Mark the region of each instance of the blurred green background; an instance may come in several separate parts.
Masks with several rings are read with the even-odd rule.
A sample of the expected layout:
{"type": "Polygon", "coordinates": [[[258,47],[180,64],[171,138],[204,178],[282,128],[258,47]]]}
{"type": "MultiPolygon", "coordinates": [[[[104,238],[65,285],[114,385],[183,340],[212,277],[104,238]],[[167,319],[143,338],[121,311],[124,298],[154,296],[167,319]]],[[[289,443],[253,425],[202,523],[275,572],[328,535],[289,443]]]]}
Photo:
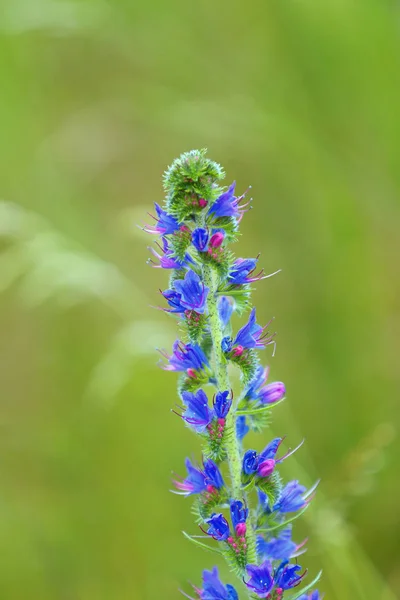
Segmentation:
{"type": "Polygon", "coordinates": [[[400,308],[399,304],[400,80],[400,8],[398,2],[367,0],[261,0],[218,2],[115,0],[0,0],[0,200],[1,403],[0,424],[0,597],[5,600],[149,600],[177,598],[188,580],[198,584],[201,570],[215,561],[183,538],[181,530],[194,531],[188,502],[169,493],[171,470],[183,473],[183,456],[198,454],[197,440],[169,410],[175,401],[176,377],[158,370],[155,346],[169,348],[175,336],[174,321],[149,306],[159,303],[157,289],[166,285],[166,274],[146,266],[148,237],[134,225],[145,222],[153,201],[162,201],[161,172],[182,151],[207,146],[210,157],[225,165],[228,183],[237,178],[239,191],[251,184],[254,209],[243,218],[242,239],[235,249],[239,256],[260,256],[267,273],[282,268],[282,274],[258,285],[255,298],[261,323],[275,315],[279,341],[276,356],[264,353],[274,378],[286,382],[289,400],[275,411],[272,434],[287,434],[292,445],[305,436],[308,443],[284,467],[284,477],[299,478],[307,485],[322,477],[317,498],[297,527],[297,540],[310,535],[305,561],[312,575],[323,567],[322,589],[330,600],[393,600],[400,595],[398,423],[400,308]]]}

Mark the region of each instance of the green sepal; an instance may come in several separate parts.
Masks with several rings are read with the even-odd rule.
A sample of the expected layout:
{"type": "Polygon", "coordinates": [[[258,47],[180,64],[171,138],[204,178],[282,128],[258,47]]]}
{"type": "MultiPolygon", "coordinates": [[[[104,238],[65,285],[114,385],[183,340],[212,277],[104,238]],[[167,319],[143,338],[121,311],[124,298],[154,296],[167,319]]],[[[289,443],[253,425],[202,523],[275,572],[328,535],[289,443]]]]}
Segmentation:
{"type": "Polygon", "coordinates": [[[213,215],[210,215],[207,220],[207,224],[210,228],[219,229],[224,229],[226,236],[227,242],[236,242],[239,234],[238,229],[238,224],[236,219],[232,217],[213,217],[213,215]]]}
{"type": "Polygon", "coordinates": [[[253,378],[259,365],[259,361],[257,353],[252,349],[245,349],[240,356],[235,356],[233,351],[225,354],[225,357],[235,364],[239,366],[242,374],[242,378],[245,385],[249,383],[253,378]]]}
{"type": "Polygon", "coordinates": [[[210,265],[218,274],[218,275],[221,280],[225,280],[228,275],[230,267],[233,261],[233,254],[224,246],[219,246],[221,247],[209,249],[213,252],[208,251],[204,252],[199,252],[198,256],[201,262],[206,265],[210,265]]]}
{"type": "Polygon", "coordinates": [[[174,257],[182,263],[185,259],[187,251],[190,246],[192,237],[192,233],[190,229],[185,226],[180,229],[168,238],[172,252],[174,257]]]}
{"type": "Polygon", "coordinates": [[[294,595],[288,597],[287,600],[296,600],[313,588],[320,579],[322,574],[322,569],[318,574],[311,582],[301,589],[297,591],[294,595]]]}
{"type": "Polygon", "coordinates": [[[257,476],[255,483],[260,490],[265,493],[268,499],[269,505],[272,507],[276,503],[280,496],[282,489],[282,484],[281,479],[276,469],[270,476],[262,478],[257,476]]]}
{"type": "Polygon", "coordinates": [[[208,319],[206,315],[198,313],[193,310],[189,310],[185,312],[185,317],[184,323],[186,328],[187,334],[191,342],[195,344],[199,345],[207,328],[208,319]]]}
{"type": "Polygon", "coordinates": [[[254,486],[255,480],[254,473],[249,475],[243,472],[243,469],[241,475],[242,487],[242,491],[250,491],[254,486]]]}
{"type": "Polygon", "coordinates": [[[196,371],[196,378],[190,377],[183,373],[180,378],[178,384],[178,391],[180,392],[185,391],[194,392],[202,386],[207,384],[212,376],[211,372],[207,369],[202,371],[196,371]]]}
{"type": "Polygon", "coordinates": [[[204,549],[214,553],[221,554],[221,550],[215,547],[210,546],[202,542],[201,542],[196,538],[195,537],[188,534],[184,531],[182,531],[182,532],[185,537],[196,545],[203,548],[204,549]]]}
{"type": "Polygon", "coordinates": [[[205,493],[198,496],[192,506],[192,512],[196,519],[196,523],[200,525],[215,512],[217,508],[224,508],[228,505],[229,499],[226,488],[221,488],[223,489],[214,491],[218,493],[211,494],[207,498],[205,493]]]}
{"type": "Polygon", "coordinates": [[[163,184],[167,194],[166,207],[168,212],[177,218],[180,222],[209,208],[210,204],[219,195],[222,190],[216,183],[224,178],[225,174],[222,168],[218,163],[206,158],[206,149],[185,152],[174,161],[164,174],[163,184]],[[201,206],[201,199],[207,200],[207,206],[201,206]]]}
{"type": "Polygon", "coordinates": [[[235,303],[235,311],[240,317],[250,307],[251,289],[250,285],[246,284],[242,285],[228,285],[224,284],[218,287],[218,295],[230,296],[234,299],[235,303]]]}

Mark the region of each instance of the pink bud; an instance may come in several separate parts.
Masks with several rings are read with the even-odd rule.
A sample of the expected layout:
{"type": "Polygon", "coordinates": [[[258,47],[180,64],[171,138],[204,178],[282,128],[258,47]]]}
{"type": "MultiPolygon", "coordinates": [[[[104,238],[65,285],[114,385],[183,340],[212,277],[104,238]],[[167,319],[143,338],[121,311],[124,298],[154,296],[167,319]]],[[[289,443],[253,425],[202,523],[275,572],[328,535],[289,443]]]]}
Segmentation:
{"type": "Polygon", "coordinates": [[[207,485],[207,491],[212,494],[214,492],[215,488],[211,485],[209,485],[211,484],[207,485]]]}
{"type": "Polygon", "coordinates": [[[224,233],[220,232],[215,232],[217,233],[213,234],[209,242],[209,246],[215,248],[220,247],[224,240],[224,233]]]}
{"type": "Polygon", "coordinates": [[[180,227],[180,231],[186,233],[190,231],[189,227],[185,225],[183,225],[180,227]]]}
{"type": "Polygon", "coordinates": [[[271,475],[274,470],[275,466],[275,460],[273,459],[267,459],[258,466],[258,475],[261,477],[267,477],[271,475]]]}
{"type": "Polygon", "coordinates": [[[223,428],[225,425],[225,419],[223,418],[218,418],[218,424],[222,426],[223,428]]]}
{"type": "Polygon", "coordinates": [[[235,347],[233,351],[233,356],[238,357],[242,355],[243,353],[243,347],[240,345],[239,345],[235,347]]]}
{"type": "Polygon", "coordinates": [[[199,206],[202,208],[204,208],[208,204],[207,200],[206,200],[202,198],[201,197],[198,201],[199,206]]]}
{"type": "Polygon", "coordinates": [[[188,376],[194,379],[198,378],[197,377],[196,371],[194,369],[190,368],[188,368],[187,371],[186,370],[188,376]]]}
{"type": "Polygon", "coordinates": [[[246,523],[238,523],[236,526],[235,530],[238,537],[244,536],[246,533],[247,528],[246,527],[246,523]]]}

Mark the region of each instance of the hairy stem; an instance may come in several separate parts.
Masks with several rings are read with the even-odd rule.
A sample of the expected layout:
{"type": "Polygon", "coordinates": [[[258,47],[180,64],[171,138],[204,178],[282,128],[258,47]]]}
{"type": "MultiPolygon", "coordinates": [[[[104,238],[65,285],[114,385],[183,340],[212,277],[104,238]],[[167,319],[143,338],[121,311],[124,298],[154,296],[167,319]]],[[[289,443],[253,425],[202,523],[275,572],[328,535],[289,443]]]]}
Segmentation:
{"type": "MultiPolygon", "coordinates": [[[[215,373],[217,381],[217,386],[219,391],[231,390],[226,360],[221,347],[222,337],[221,323],[219,318],[217,300],[218,302],[217,289],[218,285],[216,273],[209,266],[203,265],[204,284],[210,289],[207,302],[211,335],[214,355],[215,367],[215,373]]],[[[236,411],[233,405],[227,416],[226,423],[227,433],[226,446],[227,458],[231,479],[232,490],[231,490],[233,498],[238,499],[243,499],[247,505],[247,499],[246,495],[241,488],[241,475],[242,465],[240,448],[236,433],[236,411]]],[[[252,563],[256,562],[256,538],[251,511],[246,535],[248,562],[252,563]]]]}

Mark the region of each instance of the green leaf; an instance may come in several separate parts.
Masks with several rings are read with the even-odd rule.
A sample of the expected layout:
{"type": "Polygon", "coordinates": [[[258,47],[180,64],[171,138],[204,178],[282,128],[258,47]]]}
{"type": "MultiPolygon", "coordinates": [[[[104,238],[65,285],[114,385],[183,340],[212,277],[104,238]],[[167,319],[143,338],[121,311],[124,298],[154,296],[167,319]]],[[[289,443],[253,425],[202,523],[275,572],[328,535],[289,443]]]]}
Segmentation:
{"type": "Polygon", "coordinates": [[[312,588],[314,587],[321,577],[322,573],[322,571],[321,570],[312,582],[311,582],[306,586],[300,590],[297,591],[294,595],[289,597],[288,600],[296,600],[312,588]]]}
{"type": "Polygon", "coordinates": [[[195,544],[211,552],[218,553],[216,554],[221,554],[221,551],[217,548],[212,547],[202,542],[201,542],[196,538],[188,534],[184,531],[182,531],[183,535],[189,540],[195,544]]]}

